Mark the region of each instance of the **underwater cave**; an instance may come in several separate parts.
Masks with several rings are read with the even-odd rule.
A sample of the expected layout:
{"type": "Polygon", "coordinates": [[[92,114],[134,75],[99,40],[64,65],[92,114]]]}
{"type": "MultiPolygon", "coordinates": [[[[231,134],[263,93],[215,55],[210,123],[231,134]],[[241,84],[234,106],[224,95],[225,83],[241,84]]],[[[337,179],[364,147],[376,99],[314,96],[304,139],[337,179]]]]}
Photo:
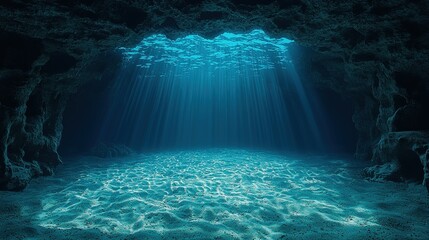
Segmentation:
{"type": "Polygon", "coordinates": [[[80,1],[56,0],[50,2],[8,0],[0,2],[0,152],[0,239],[368,239],[426,239],[429,234],[429,54],[429,3],[425,1],[315,1],[293,0],[244,1],[232,0],[193,0],[155,1],[102,0],[80,1]]]}

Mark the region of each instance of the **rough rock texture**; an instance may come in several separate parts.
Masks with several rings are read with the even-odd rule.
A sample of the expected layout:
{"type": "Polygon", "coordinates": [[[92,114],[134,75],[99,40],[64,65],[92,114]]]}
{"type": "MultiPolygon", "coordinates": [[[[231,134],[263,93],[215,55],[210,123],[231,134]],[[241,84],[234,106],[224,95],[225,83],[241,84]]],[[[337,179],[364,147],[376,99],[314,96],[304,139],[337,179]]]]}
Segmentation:
{"type": "Polygon", "coordinates": [[[366,168],[363,173],[373,180],[391,180],[395,181],[402,180],[413,180],[421,182],[427,186],[429,192],[429,131],[404,131],[402,132],[391,132],[384,135],[378,143],[374,151],[373,160],[382,165],[377,165],[373,167],[366,168]]]}
{"type": "MultiPolygon", "coordinates": [[[[380,164],[394,160],[390,156],[398,154],[393,140],[407,138],[400,132],[409,131],[419,134],[428,129],[429,89],[426,79],[429,67],[429,9],[427,0],[345,1],[280,0],[176,0],[144,1],[118,0],[86,0],[78,2],[69,0],[38,1],[4,0],[0,2],[0,153],[0,189],[21,190],[32,177],[51,174],[53,169],[60,161],[57,150],[61,137],[62,115],[68,96],[77,90],[78,86],[90,80],[81,71],[102,53],[120,46],[132,46],[148,35],[162,32],[173,39],[190,33],[213,37],[225,31],[236,32],[246,32],[256,28],[261,28],[271,35],[288,37],[314,50],[303,52],[303,60],[309,63],[308,70],[314,73],[313,82],[332,88],[354,99],[357,111],[353,118],[360,137],[356,152],[356,157],[373,160],[380,164]],[[392,146],[385,149],[386,138],[392,146]]],[[[415,144],[400,145],[413,153],[415,144]]],[[[419,135],[419,146],[427,142],[427,138],[419,135]]],[[[405,159],[400,168],[407,168],[405,159]]],[[[427,170],[427,156],[423,163],[427,170]]],[[[97,70],[103,71],[103,63],[97,70]]]]}

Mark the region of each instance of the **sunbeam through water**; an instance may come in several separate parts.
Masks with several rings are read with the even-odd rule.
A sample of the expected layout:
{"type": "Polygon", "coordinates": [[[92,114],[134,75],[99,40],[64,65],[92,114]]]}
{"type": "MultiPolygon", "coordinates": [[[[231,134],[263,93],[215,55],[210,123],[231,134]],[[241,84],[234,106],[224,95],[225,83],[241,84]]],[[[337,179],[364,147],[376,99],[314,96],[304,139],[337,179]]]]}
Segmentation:
{"type": "Polygon", "coordinates": [[[146,38],[135,48],[120,48],[127,60],[119,74],[111,93],[109,114],[104,123],[101,139],[111,139],[115,142],[121,142],[139,149],[150,149],[188,147],[242,147],[278,149],[296,149],[305,145],[315,148],[322,148],[322,142],[314,114],[317,103],[310,104],[309,93],[304,87],[294,67],[294,63],[288,51],[293,41],[283,38],[278,39],[270,38],[262,30],[255,30],[247,34],[239,34],[225,33],[211,40],[194,35],[171,41],[163,35],[154,35],[146,38]]]}

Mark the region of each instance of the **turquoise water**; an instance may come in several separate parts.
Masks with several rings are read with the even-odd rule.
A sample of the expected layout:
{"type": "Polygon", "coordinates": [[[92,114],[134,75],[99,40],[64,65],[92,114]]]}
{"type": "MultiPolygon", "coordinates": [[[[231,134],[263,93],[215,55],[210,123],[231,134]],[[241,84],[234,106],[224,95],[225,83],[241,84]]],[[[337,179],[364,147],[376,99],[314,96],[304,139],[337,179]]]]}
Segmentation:
{"type": "Polygon", "coordinates": [[[100,74],[100,85],[91,85],[79,97],[81,101],[72,102],[65,113],[64,132],[61,148],[80,153],[88,151],[98,143],[123,144],[137,151],[151,151],[178,150],[200,148],[239,148],[322,153],[354,150],[356,136],[352,121],[353,105],[336,93],[328,92],[326,99],[311,85],[305,84],[307,76],[301,76],[298,72],[297,67],[301,60],[297,46],[293,41],[283,38],[272,38],[259,29],[248,33],[225,33],[213,39],[207,39],[194,35],[172,40],[163,35],[152,35],[145,38],[134,48],[118,48],[118,52],[123,59],[122,65],[100,74]]]}
{"type": "Polygon", "coordinates": [[[201,69],[220,70],[225,70],[230,72],[239,71],[244,68],[248,68],[251,70],[274,70],[277,65],[285,65],[291,61],[287,54],[289,44],[294,41],[284,38],[272,38],[267,35],[261,30],[253,30],[252,32],[244,34],[224,33],[213,39],[206,39],[197,35],[189,35],[185,37],[174,40],[170,40],[164,35],[158,34],[147,37],[139,44],[133,48],[120,48],[128,61],[139,59],[140,61],[136,66],[140,68],[144,68],[148,69],[159,64],[175,67],[183,71],[177,72],[174,76],[182,76],[186,73],[201,69]]]}
{"type": "Polygon", "coordinates": [[[303,156],[237,149],[213,149],[205,150],[158,152],[136,155],[122,158],[104,159],[85,157],[70,159],[59,168],[55,176],[34,180],[23,193],[10,193],[0,192],[1,203],[0,239],[224,239],[427,239],[429,232],[428,211],[428,199],[422,195],[424,189],[421,185],[367,182],[360,177],[361,165],[346,158],[335,158],[324,156],[303,156]]]}
{"type": "MultiPolygon", "coordinates": [[[[111,80],[111,85],[106,91],[104,98],[94,111],[101,111],[100,121],[92,126],[97,130],[90,136],[97,142],[110,142],[124,144],[140,151],[173,149],[225,147],[250,148],[277,150],[289,150],[308,149],[321,151],[340,145],[342,141],[334,138],[331,130],[338,128],[325,114],[324,109],[332,106],[323,106],[312,89],[305,86],[297,72],[290,51],[293,47],[293,41],[283,38],[276,39],[268,36],[261,30],[255,30],[249,33],[241,34],[225,33],[213,39],[207,39],[194,35],[172,40],[162,35],[150,35],[134,48],[122,48],[118,50],[126,60],[114,75],[109,74],[106,78],[111,80]]],[[[78,125],[70,129],[79,129],[78,125]]],[[[80,105],[79,110],[85,108],[80,105]]]]}

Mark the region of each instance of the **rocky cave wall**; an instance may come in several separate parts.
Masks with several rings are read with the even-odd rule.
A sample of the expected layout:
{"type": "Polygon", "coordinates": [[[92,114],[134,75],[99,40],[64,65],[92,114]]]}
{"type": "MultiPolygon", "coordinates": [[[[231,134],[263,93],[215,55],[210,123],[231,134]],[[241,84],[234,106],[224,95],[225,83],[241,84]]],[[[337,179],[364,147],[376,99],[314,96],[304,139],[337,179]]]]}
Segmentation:
{"type": "Polygon", "coordinates": [[[424,0],[346,1],[286,0],[148,0],[144,1],[122,0],[54,0],[50,1],[28,0],[2,0],[0,4],[0,153],[0,190],[22,190],[33,177],[52,174],[53,170],[61,161],[57,152],[62,130],[62,116],[68,97],[84,83],[98,79],[97,72],[102,72],[110,66],[105,54],[119,46],[133,46],[144,37],[154,33],[163,33],[172,39],[192,33],[212,38],[223,32],[247,32],[259,27],[274,37],[287,37],[313,50],[304,51],[299,61],[305,62],[303,70],[313,72],[312,83],[329,87],[355,100],[356,112],[353,118],[359,137],[356,152],[356,158],[371,160],[380,166],[366,171],[369,176],[375,179],[382,177],[395,179],[412,178],[421,179],[429,187],[428,104],[429,35],[426,29],[429,24],[428,2],[424,0]]]}

